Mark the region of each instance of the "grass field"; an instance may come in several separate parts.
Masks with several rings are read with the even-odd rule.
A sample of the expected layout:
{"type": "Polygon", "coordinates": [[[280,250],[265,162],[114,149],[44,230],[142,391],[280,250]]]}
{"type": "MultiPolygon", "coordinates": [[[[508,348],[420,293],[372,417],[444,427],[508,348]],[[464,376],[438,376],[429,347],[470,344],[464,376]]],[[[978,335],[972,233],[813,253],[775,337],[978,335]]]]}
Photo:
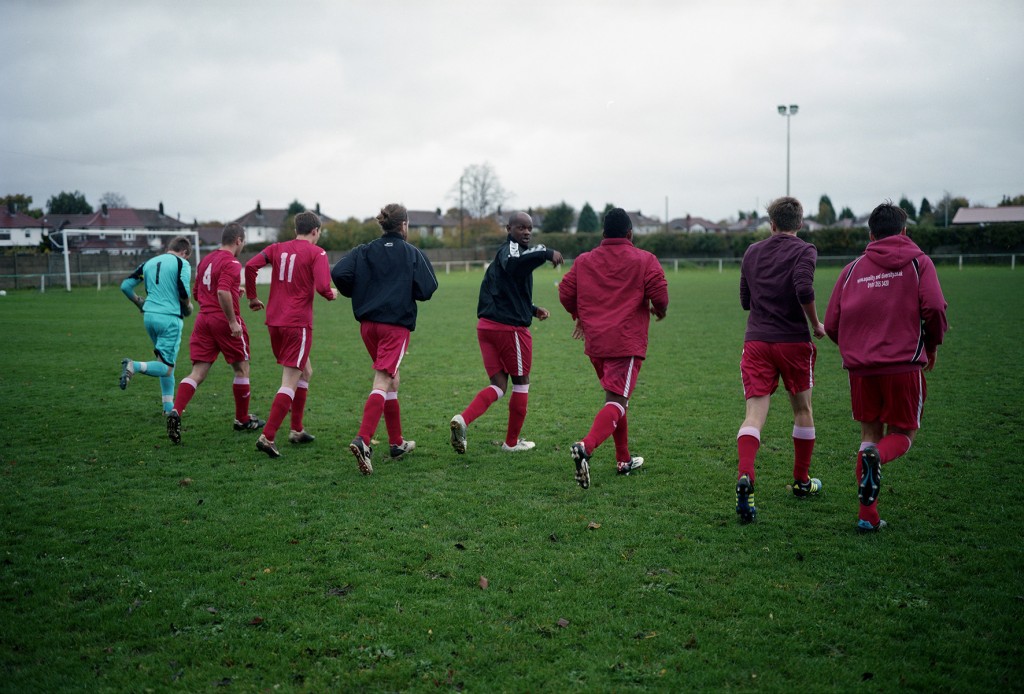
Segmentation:
{"type": "MultiPolygon", "coordinates": [[[[0,299],[0,516],[0,691],[625,691],[634,690],[893,691],[1021,691],[1024,672],[1024,516],[1018,496],[1023,444],[1019,370],[1024,321],[1024,271],[939,268],[952,325],[930,381],[923,429],[909,455],[886,468],[879,508],[890,526],[878,535],[857,536],[853,463],[860,431],[849,415],[847,383],[834,345],[820,343],[814,400],[818,441],[811,473],[825,482],[820,497],[800,502],[791,496],[791,419],[786,401],[774,402],[758,460],[758,523],[740,527],[734,514],[735,434],[744,414],[738,367],[745,316],[738,306],[737,270],[670,272],[670,316],[651,328],[651,347],[630,412],[631,445],[648,463],[630,477],[616,477],[610,440],[593,456],[591,489],[577,488],[568,446],[585,434],[601,400],[600,388],[557,300],[554,269],[537,271],[535,297],[554,317],[534,326],[535,358],[526,435],[538,444],[532,453],[501,453],[507,400],[470,426],[468,455],[456,456],[448,446],[448,421],[486,384],[475,339],[475,307],[480,271],[442,275],[436,299],[422,307],[400,388],[405,431],[419,448],[403,462],[387,462],[377,451],[374,476],[361,477],[348,450],[370,385],[370,366],[347,301],[317,303],[313,377],[305,427],[319,437],[310,447],[281,445],[283,456],[273,461],[254,450],[255,434],[233,432],[230,368],[217,364],[185,413],[183,445],[167,442],[156,380],[137,376],[126,393],[117,388],[120,358],[150,353],[140,316],[116,290],[10,294],[0,299]]],[[[253,342],[253,411],[265,416],[280,379],[260,317],[247,313],[253,342]]],[[[838,270],[821,267],[816,281],[821,315],[838,270]]]]}

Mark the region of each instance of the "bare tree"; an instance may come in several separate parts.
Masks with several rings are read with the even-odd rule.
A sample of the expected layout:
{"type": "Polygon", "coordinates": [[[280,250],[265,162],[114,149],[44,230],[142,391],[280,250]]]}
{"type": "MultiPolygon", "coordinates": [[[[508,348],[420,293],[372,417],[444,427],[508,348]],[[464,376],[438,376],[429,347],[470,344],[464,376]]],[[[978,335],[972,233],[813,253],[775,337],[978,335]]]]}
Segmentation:
{"type": "Polygon", "coordinates": [[[101,206],[105,204],[108,209],[115,208],[125,208],[129,207],[128,202],[124,195],[114,192],[106,192],[100,197],[99,202],[101,206]]]}
{"type": "Polygon", "coordinates": [[[462,176],[455,183],[449,196],[458,204],[473,218],[482,218],[495,211],[513,195],[504,189],[493,167],[489,162],[467,166],[464,170],[462,176]]]}

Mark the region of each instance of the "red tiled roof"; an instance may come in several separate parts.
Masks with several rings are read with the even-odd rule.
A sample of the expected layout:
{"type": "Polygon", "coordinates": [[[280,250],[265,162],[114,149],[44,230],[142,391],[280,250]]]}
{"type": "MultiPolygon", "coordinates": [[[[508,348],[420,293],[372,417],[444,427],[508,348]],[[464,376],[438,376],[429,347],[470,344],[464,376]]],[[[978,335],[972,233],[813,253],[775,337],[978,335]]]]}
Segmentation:
{"type": "MultiPolygon", "coordinates": [[[[260,208],[259,214],[256,209],[251,210],[241,217],[232,221],[247,227],[270,227],[279,229],[288,217],[288,209],[280,209],[260,208]]],[[[317,213],[323,223],[335,221],[327,215],[322,213],[317,213]]],[[[314,209],[309,211],[317,212],[314,209]]]]}
{"type": "Polygon", "coordinates": [[[11,213],[4,208],[0,213],[0,228],[10,229],[13,228],[38,228],[45,225],[45,221],[41,219],[37,219],[21,212],[17,212],[11,213]]]}
{"type": "Polygon", "coordinates": [[[153,209],[117,208],[109,208],[106,215],[101,211],[85,214],[47,215],[46,220],[48,225],[58,230],[62,227],[74,229],[105,230],[130,229],[171,230],[186,229],[190,226],[153,209]]]}

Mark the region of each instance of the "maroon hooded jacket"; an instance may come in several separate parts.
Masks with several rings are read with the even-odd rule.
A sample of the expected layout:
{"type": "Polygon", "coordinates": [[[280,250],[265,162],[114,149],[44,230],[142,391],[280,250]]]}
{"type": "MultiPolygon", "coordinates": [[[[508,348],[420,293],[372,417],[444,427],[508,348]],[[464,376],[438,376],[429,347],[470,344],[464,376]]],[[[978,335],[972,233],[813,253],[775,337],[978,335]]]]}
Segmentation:
{"type": "Polygon", "coordinates": [[[627,238],[604,238],[598,247],[577,257],[559,285],[559,299],[565,309],[583,324],[586,355],[599,358],[632,357],[646,358],[651,305],[663,313],[668,307],[667,280],[658,259],[651,253],[637,248],[627,238]]]}
{"type": "Polygon", "coordinates": [[[845,267],[837,281],[830,298],[824,323],[827,335],[838,344],[844,368],[859,375],[893,374],[921,370],[928,360],[927,355],[934,354],[947,329],[946,304],[932,261],[908,236],[900,234],[870,242],[862,256],[845,267]]]}

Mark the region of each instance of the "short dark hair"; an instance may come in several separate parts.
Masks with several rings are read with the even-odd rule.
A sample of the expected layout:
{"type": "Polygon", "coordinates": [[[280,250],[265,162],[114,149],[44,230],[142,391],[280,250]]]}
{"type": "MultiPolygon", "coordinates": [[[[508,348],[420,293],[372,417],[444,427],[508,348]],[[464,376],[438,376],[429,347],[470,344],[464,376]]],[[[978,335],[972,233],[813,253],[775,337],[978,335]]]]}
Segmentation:
{"type": "Polygon", "coordinates": [[[177,236],[172,239],[168,245],[168,251],[178,253],[184,252],[187,254],[191,254],[191,242],[184,236],[177,236]]]}
{"type": "Polygon", "coordinates": [[[869,230],[876,240],[899,234],[906,226],[907,212],[897,205],[893,204],[891,200],[887,200],[875,208],[870,215],[868,222],[869,230]]]}
{"type": "Polygon", "coordinates": [[[603,226],[603,235],[608,238],[625,238],[632,229],[632,222],[627,212],[621,208],[613,208],[605,214],[603,226]]]}
{"type": "Polygon", "coordinates": [[[800,229],[803,223],[803,209],[801,204],[796,198],[785,196],[774,200],[766,207],[770,221],[781,231],[796,231],[800,229]]]}
{"type": "Polygon", "coordinates": [[[296,235],[309,235],[316,229],[321,227],[321,220],[314,212],[304,211],[296,215],[294,221],[296,235]]]}
{"type": "Polygon", "coordinates": [[[236,240],[245,238],[245,228],[239,223],[234,222],[226,225],[222,232],[221,245],[232,245],[236,240]]]}
{"type": "Polygon", "coordinates": [[[396,203],[391,203],[382,208],[376,219],[381,228],[385,232],[389,232],[398,230],[403,222],[408,222],[408,213],[406,209],[403,205],[396,203]]]}

